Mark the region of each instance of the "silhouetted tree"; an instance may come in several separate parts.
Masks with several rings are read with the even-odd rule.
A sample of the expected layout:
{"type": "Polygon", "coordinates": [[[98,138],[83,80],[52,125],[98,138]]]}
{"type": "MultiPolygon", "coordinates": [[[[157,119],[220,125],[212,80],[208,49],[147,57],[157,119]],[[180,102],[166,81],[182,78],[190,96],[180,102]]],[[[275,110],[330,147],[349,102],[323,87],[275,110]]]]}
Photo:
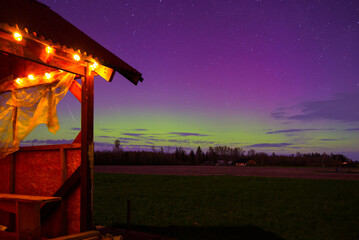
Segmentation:
{"type": "Polygon", "coordinates": [[[116,139],[114,143],[113,151],[95,151],[95,165],[161,165],[199,164],[207,161],[210,163],[216,163],[219,159],[227,161],[235,161],[243,159],[248,160],[248,156],[258,164],[268,166],[311,166],[336,167],[339,171],[341,166],[345,165],[347,167],[358,167],[358,163],[352,161],[342,154],[334,154],[332,153],[329,155],[325,153],[321,154],[317,153],[299,153],[287,155],[277,155],[273,153],[269,156],[268,154],[261,152],[257,153],[252,149],[248,151],[247,156],[244,155],[244,150],[241,148],[233,148],[226,146],[209,147],[205,155],[199,145],[195,153],[192,149],[188,156],[182,147],[177,147],[175,151],[171,153],[168,146],[166,153],[162,147],[157,153],[155,146],[152,146],[152,151],[123,151],[121,147],[120,140],[116,139]]]}
{"type": "Polygon", "coordinates": [[[122,150],[120,146],[120,141],[121,140],[117,139],[114,141],[114,145],[113,150],[114,152],[118,152],[122,150]]]}
{"type": "Polygon", "coordinates": [[[249,151],[248,149],[247,155],[250,159],[251,158],[255,155],[255,150],[254,149],[250,149],[249,151]]]}
{"type": "Polygon", "coordinates": [[[196,162],[196,158],[193,150],[191,150],[189,156],[189,161],[194,165],[196,162]]]}
{"type": "Polygon", "coordinates": [[[201,148],[200,147],[199,145],[198,148],[197,147],[195,158],[197,159],[195,159],[197,164],[201,162],[202,162],[202,157],[203,153],[201,148]]]}

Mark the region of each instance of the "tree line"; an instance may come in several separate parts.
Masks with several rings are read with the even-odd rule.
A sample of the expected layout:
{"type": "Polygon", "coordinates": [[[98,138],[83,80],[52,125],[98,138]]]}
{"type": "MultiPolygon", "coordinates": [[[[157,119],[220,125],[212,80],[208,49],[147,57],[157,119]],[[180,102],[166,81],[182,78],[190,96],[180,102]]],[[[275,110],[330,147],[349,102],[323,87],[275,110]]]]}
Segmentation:
{"type": "Polygon", "coordinates": [[[338,167],[343,166],[354,167],[358,167],[358,162],[354,162],[342,154],[310,153],[299,153],[288,155],[276,155],[275,153],[269,154],[262,152],[257,152],[253,149],[246,151],[240,147],[219,146],[209,147],[207,151],[203,151],[199,145],[195,151],[191,150],[188,154],[182,147],[177,147],[174,152],[165,151],[162,147],[158,150],[152,147],[152,151],[123,151],[120,146],[119,141],[115,142],[115,146],[112,151],[95,151],[95,165],[235,165],[239,163],[246,163],[250,161],[251,165],[266,166],[309,166],[332,167],[338,167]]]}

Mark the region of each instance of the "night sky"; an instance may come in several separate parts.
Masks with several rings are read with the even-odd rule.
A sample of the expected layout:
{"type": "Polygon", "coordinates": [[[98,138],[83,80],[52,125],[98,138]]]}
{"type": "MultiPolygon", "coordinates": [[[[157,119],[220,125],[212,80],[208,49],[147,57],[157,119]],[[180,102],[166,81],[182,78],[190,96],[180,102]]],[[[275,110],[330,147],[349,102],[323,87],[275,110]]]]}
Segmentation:
{"type": "MultiPolygon", "coordinates": [[[[258,152],[284,154],[300,152],[343,153],[354,160],[359,160],[359,1],[333,0],[318,1],[241,0],[123,0],[40,0],[74,25],[142,73],[145,81],[135,86],[117,73],[111,84],[100,78],[95,78],[95,135],[96,149],[111,149],[116,138],[120,139],[124,149],[148,149],[164,147],[165,151],[181,146],[186,149],[201,147],[206,150],[209,146],[224,145],[254,149],[258,152]]],[[[74,140],[80,126],[80,103],[69,93],[58,107],[61,130],[55,135],[46,132],[46,127],[41,126],[25,139],[24,143],[59,143],[74,140]]]]}

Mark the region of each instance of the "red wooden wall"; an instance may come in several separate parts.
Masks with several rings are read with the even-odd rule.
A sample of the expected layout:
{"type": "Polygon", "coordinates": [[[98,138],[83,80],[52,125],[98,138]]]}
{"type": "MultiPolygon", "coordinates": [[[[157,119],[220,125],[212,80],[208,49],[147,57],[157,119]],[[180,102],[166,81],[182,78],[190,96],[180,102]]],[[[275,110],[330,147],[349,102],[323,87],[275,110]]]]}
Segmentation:
{"type": "MultiPolygon", "coordinates": [[[[52,196],[75,171],[80,166],[81,160],[81,148],[80,144],[68,144],[64,145],[39,146],[29,147],[22,147],[19,151],[0,160],[0,193],[12,193],[29,195],[52,196]]],[[[66,197],[62,199],[61,203],[50,214],[43,223],[42,228],[43,237],[55,237],[80,232],[80,186],[78,183],[73,191],[66,197]]],[[[11,217],[6,213],[0,211],[0,225],[12,226],[11,217]]]]}

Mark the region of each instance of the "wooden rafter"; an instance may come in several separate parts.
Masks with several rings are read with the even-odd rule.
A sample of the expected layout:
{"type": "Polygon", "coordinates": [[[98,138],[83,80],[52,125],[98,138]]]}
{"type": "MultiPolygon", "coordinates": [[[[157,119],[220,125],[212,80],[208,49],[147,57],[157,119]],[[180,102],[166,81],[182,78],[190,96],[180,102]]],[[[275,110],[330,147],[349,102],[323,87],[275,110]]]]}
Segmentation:
{"type": "Polygon", "coordinates": [[[81,102],[82,87],[81,86],[76,80],[73,80],[73,81],[69,89],[71,93],[75,96],[78,101],[81,102]]]}
{"type": "MultiPolygon", "coordinates": [[[[74,51],[65,51],[64,48],[57,48],[54,52],[50,54],[46,52],[46,47],[50,45],[37,39],[31,38],[26,38],[19,42],[14,40],[12,36],[9,31],[4,30],[0,30],[0,51],[8,54],[12,54],[34,62],[39,63],[46,66],[55,68],[70,72],[82,76],[85,74],[84,69],[87,63],[93,61],[91,57],[86,57],[86,59],[76,62],[73,58],[74,51]]],[[[112,81],[115,73],[113,69],[100,64],[97,61],[98,67],[94,71],[103,78],[108,81],[112,81]]]]}
{"type": "Polygon", "coordinates": [[[74,63],[74,61],[70,55],[60,51],[57,51],[57,54],[53,54],[52,56],[46,57],[43,52],[45,52],[46,46],[39,43],[31,39],[23,39],[21,44],[9,38],[10,34],[4,31],[0,31],[0,51],[5,53],[14,55],[46,66],[70,72],[78,75],[85,76],[85,67],[79,64],[74,63]]]}

